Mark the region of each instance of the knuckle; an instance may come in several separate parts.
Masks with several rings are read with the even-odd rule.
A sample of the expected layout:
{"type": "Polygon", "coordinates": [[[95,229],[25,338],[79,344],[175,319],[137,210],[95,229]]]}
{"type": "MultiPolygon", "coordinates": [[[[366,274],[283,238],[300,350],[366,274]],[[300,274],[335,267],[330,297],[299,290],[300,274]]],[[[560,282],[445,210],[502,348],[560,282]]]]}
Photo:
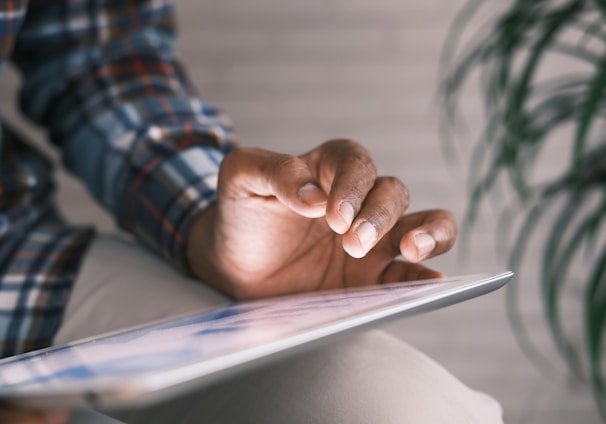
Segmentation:
{"type": "Polygon", "coordinates": [[[441,212],[447,220],[451,221],[452,223],[456,225],[456,219],[453,212],[449,210],[441,210],[441,212]]]}
{"type": "Polygon", "coordinates": [[[376,229],[381,230],[389,226],[393,219],[393,215],[391,211],[387,207],[383,205],[379,205],[376,209],[375,213],[376,217],[377,225],[380,226],[376,229]]]}
{"type": "Polygon", "coordinates": [[[392,176],[388,176],[384,177],[381,177],[381,179],[385,185],[391,189],[391,190],[401,192],[399,193],[404,194],[408,195],[408,191],[405,186],[401,181],[401,180],[396,177],[392,176]]]}
{"type": "Polygon", "coordinates": [[[325,147],[331,150],[340,150],[338,151],[347,150],[351,150],[356,149],[363,146],[360,143],[354,140],[345,138],[340,138],[338,139],[333,139],[326,142],[324,144],[325,147]]]}
{"type": "Polygon", "coordinates": [[[293,155],[286,154],[282,154],[277,157],[273,166],[275,173],[290,172],[293,168],[297,168],[300,164],[300,159],[293,155]]]}
{"type": "Polygon", "coordinates": [[[450,210],[442,209],[436,209],[433,211],[433,215],[438,219],[445,222],[450,226],[454,228],[458,227],[457,226],[456,219],[454,215],[450,210]]]}
{"type": "Polygon", "coordinates": [[[388,191],[390,194],[389,198],[396,203],[401,206],[405,208],[408,206],[410,199],[410,195],[409,191],[402,181],[396,177],[390,176],[385,177],[380,177],[380,183],[384,189],[388,191]]]}
{"type": "Polygon", "coordinates": [[[340,189],[343,194],[343,197],[355,204],[360,203],[364,196],[365,196],[365,192],[362,188],[362,184],[358,182],[354,183],[355,182],[346,182],[342,184],[340,189]]]}
{"type": "Polygon", "coordinates": [[[363,148],[356,150],[350,154],[350,159],[354,164],[357,168],[361,168],[365,173],[369,179],[376,179],[377,173],[377,168],[375,164],[367,150],[363,148]]]}
{"type": "Polygon", "coordinates": [[[264,171],[267,173],[270,186],[274,191],[279,190],[279,187],[283,187],[301,174],[303,163],[299,158],[293,155],[285,154],[279,154],[274,157],[272,161],[268,165],[268,169],[264,171]]]}
{"type": "Polygon", "coordinates": [[[399,186],[400,184],[400,188],[402,195],[402,197],[407,201],[405,202],[409,202],[410,198],[410,193],[407,187],[399,180],[398,179],[399,186]]]}
{"type": "Polygon", "coordinates": [[[336,139],[328,141],[324,144],[325,148],[333,154],[337,160],[341,161],[345,160],[352,167],[357,170],[364,170],[367,179],[374,180],[377,174],[377,168],[367,148],[355,140],[349,139],[336,139]]]}

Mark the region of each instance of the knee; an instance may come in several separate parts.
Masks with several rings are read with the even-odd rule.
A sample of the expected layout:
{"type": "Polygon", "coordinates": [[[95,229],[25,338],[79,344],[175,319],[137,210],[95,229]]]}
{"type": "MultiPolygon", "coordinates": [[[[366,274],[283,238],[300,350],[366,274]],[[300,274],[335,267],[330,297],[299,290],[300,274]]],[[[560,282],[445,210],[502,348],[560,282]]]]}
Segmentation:
{"type": "Polygon", "coordinates": [[[502,414],[499,404],[487,395],[471,390],[439,365],[420,352],[392,336],[379,331],[372,331],[328,345],[286,361],[267,370],[266,376],[273,375],[272,387],[279,387],[276,400],[291,412],[298,411],[298,415],[306,417],[302,422],[311,422],[334,423],[375,423],[380,424],[403,423],[434,423],[441,422],[475,424],[492,424],[502,423],[502,414]]]}
{"type": "Polygon", "coordinates": [[[352,424],[433,423],[497,424],[502,423],[500,407],[492,398],[469,389],[436,363],[400,340],[381,332],[373,331],[336,342],[220,383],[167,405],[156,407],[140,416],[141,420],[128,420],[149,424],[165,413],[172,417],[171,422],[198,423],[201,416],[212,422],[247,423],[251,422],[305,424],[312,422],[330,424],[343,423],[352,424]]]}

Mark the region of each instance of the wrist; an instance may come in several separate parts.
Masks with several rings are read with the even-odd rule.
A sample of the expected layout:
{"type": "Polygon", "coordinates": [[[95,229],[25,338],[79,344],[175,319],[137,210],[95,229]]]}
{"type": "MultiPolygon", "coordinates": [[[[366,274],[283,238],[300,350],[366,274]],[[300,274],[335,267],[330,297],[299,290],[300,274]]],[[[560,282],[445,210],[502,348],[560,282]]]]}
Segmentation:
{"type": "Polygon", "coordinates": [[[188,234],[186,241],[186,260],[189,273],[196,278],[229,294],[229,287],[226,287],[227,279],[219,269],[216,253],[215,233],[217,226],[216,222],[217,218],[217,209],[215,202],[196,216],[188,234]]]}

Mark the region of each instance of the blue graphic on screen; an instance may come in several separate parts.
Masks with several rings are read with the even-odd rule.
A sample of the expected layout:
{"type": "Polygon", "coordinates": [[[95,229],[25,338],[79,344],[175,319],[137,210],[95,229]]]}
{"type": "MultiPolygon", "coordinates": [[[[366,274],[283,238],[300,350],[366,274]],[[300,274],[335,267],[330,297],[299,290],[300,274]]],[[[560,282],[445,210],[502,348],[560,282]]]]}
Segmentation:
{"type": "Polygon", "coordinates": [[[307,295],[229,305],[220,309],[120,334],[100,338],[93,341],[52,349],[45,354],[34,354],[18,359],[8,359],[0,361],[0,397],[4,388],[26,389],[58,381],[80,381],[100,376],[107,377],[123,377],[140,374],[150,370],[170,369],[192,362],[208,361],[228,355],[237,353],[308,331],[322,324],[338,321],[361,312],[405,298],[413,298],[426,291],[449,283],[444,282],[437,284],[412,285],[396,287],[385,287],[379,291],[353,290],[345,293],[307,295]]]}

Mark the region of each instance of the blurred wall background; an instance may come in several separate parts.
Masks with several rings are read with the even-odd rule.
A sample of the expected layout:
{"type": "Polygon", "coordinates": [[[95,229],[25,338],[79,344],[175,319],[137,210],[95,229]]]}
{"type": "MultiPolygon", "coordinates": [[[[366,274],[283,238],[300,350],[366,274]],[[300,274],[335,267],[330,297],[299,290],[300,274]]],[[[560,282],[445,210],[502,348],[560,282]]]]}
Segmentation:
{"type": "MultiPolygon", "coordinates": [[[[450,22],[465,1],[358,0],[178,0],[181,35],[179,48],[203,99],[228,111],[234,120],[243,144],[299,154],[328,139],[345,136],[363,142],[373,153],[381,173],[399,176],[411,190],[411,210],[439,207],[452,209],[459,218],[463,216],[467,199],[466,177],[470,148],[460,149],[460,158],[445,157],[440,145],[435,97],[439,75],[439,56],[450,22]]],[[[589,393],[577,383],[568,381],[555,354],[547,354],[560,371],[545,377],[520,352],[507,323],[503,291],[437,312],[389,324],[386,329],[428,353],[470,386],[489,392],[504,405],[506,423],[599,423],[589,393]]],[[[451,254],[432,261],[432,265],[450,274],[502,270],[506,265],[506,258],[496,252],[500,242],[495,241],[496,211],[487,208],[474,232],[465,257],[458,245],[451,254]]],[[[62,172],[60,198],[65,213],[75,222],[94,220],[100,229],[113,230],[113,222],[88,199],[80,186],[62,172]]],[[[520,282],[524,288],[522,305],[535,339],[548,351],[553,350],[541,320],[535,269],[539,254],[529,257],[520,282]]],[[[0,110],[32,137],[39,140],[44,135],[19,119],[13,103],[18,78],[9,68],[0,79],[0,110]]],[[[468,104],[472,123],[482,118],[470,86],[468,104]]]]}

